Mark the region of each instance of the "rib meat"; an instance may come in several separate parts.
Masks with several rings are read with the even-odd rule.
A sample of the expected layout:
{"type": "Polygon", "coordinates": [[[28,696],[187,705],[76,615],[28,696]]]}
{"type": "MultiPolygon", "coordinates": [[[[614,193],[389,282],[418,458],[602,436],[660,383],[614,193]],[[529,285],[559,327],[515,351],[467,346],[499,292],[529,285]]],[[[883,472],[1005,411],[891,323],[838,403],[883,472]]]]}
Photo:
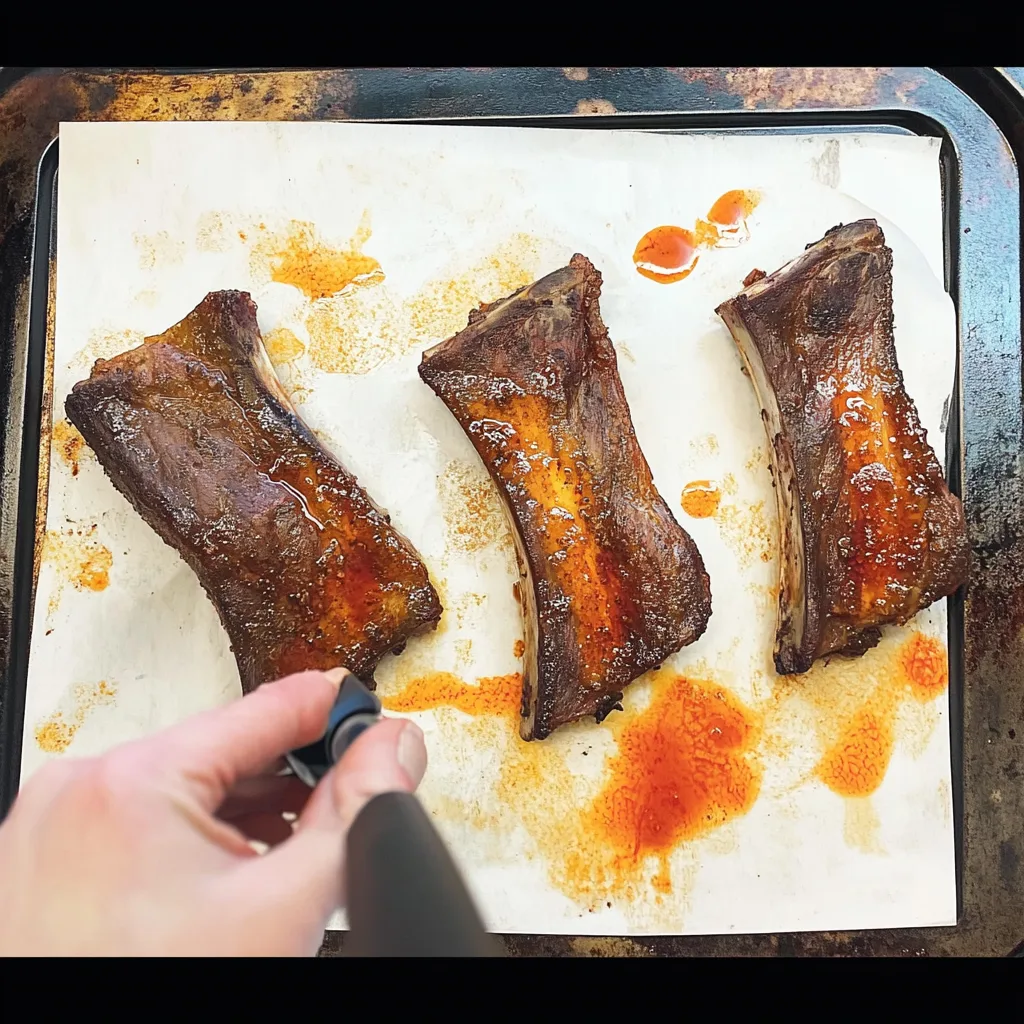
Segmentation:
{"type": "Polygon", "coordinates": [[[148,523],[191,566],[218,611],[235,653],[244,692],[293,671],[344,665],[368,680],[380,658],[414,634],[434,627],[442,613],[438,597],[416,552],[297,415],[280,385],[265,352],[256,319],[256,307],[246,292],[224,291],[209,294],[183,321],[138,347],[94,366],[89,379],[78,383],[66,400],[66,413],[92,447],[109,478],[148,523]]]}
{"type": "Polygon", "coordinates": [[[770,443],[782,539],[782,568],[775,662],[778,673],[806,672],[817,658],[833,653],[859,655],[879,641],[882,624],[906,622],[925,606],[954,592],[967,578],[969,551],[962,504],[949,490],[898,367],[893,335],[892,254],[876,221],[864,220],[835,228],[776,273],[755,282],[716,310],[730,329],[754,384],[770,443]]]}
{"type": "Polygon", "coordinates": [[[593,714],[599,721],[621,701],[623,686],[703,634],[710,614],[710,585],[699,552],[658,493],[635,436],[612,345],[599,313],[600,274],[584,256],[574,255],[570,264],[503,300],[470,313],[468,328],[424,354],[419,375],[441,398],[465,430],[498,487],[513,528],[524,582],[526,647],[521,732],[524,739],[542,739],[563,724],[593,714]]]}

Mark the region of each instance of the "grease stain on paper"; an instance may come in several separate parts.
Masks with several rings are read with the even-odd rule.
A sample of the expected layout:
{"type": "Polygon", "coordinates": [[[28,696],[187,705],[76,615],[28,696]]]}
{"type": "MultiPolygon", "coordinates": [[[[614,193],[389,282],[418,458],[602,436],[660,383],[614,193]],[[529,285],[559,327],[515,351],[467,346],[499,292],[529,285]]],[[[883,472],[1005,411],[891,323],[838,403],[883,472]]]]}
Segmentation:
{"type": "Polygon", "coordinates": [[[697,437],[692,438],[688,444],[692,458],[700,458],[717,453],[719,449],[719,443],[716,435],[711,433],[697,437]]]}
{"type": "MultiPolygon", "coordinates": [[[[882,853],[877,812],[870,799],[887,772],[895,748],[922,751],[939,717],[917,720],[901,717],[900,706],[929,707],[946,687],[946,652],[942,642],[917,631],[889,637],[858,661],[836,659],[800,677],[774,677],[753,689],[763,695],[748,706],[712,677],[708,664],[695,665],[685,676],[662,669],[636,682],[626,691],[625,710],[598,726],[591,721],[570,724],[545,741],[523,742],[517,734],[522,676],[518,673],[466,682],[451,673],[429,673],[409,680],[398,692],[381,696],[387,710],[409,712],[448,708],[463,712],[457,719],[441,713],[436,720],[446,750],[457,760],[463,749],[468,769],[478,749],[490,750],[500,762],[492,796],[460,799],[460,792],[445,792],[433,807],[445,820],[488,832],[497,856],[507,856],[517,830],[524,830],[533,853],[544,865],[554,886],[592,913],[614,899],[634,918],[638,912],[629,906],[642,890],[655,894],[645,923],[678,924],[699,858],[727,852],[737,844],[731,825],[748,812],[763,792],[766,764],[792,764],[790,788],[822,782],[845,800],[843,838],[852,847],[871,854],[882,853]]],[[[768,795],[781,796],[776,784],[768,795]]]]}
{"type": "Polygon", "coordinates": [[[455,268],[423,285],[414,295],[398,301],[386,287],[348,290],[340,295],[312,303],[305,322],[310,336],[310,359],[321,372],[357,374],[367,373],[385,361],[397,358],[426,344],[442,341],[466,327],[470,311],[482,304],[500,299],[535,280],[541,272],[542,260],[539,241],[526,234],[516,234],[467,267],[455,268]]]}
{"type": "Polygon", "coordinates": [[[286,327],[279,327],[269,332],[263,339],[265,348],[272,363],[276,368],[292,362],[302,356],[305,351],[305,345],[292,330],[286,327]]]}
{"type": "Polygon", "coordinates": [[[455,263],[443,274],[424,285],[407,303],[415,345],[428,341],[441,341],[467,327],[469,312],[483,304],[502,299],[535,281],[542,274],[546,246],[540,239],[525,233],[515,233],[498,245],[487,255],[462,268],[455,263]]]}
{"type": "Polygon", "coordinates": [[[79,684],[73,687],[65,706],[57,710],[35,726],[34,734],[37,745],[45,753],[60,754],[66,751],[86,719],[97,707],[113,704],[117,691],[114,685],[104,680],[93,685],[79,684]]]}
{"type": "Polygon", "coordinates": [[[58,608],[65,586],[70,585],[80,591],[98,592],[106,589],[109,584],[109,574],[113,561],[111,551],[95,539],[96,525],[86,527],[70,527],[60,530],[48,530],[44,538],[42,560],[54,567],[56,578],[49,602],[48,610],[51,615],[58,608]]]}
{"type": "MultiPolygon", "coordinates": [[[[321,236],[315,224],[307,221],[291,220],[283,231],[270,231],[264,226],[253,242],[250,255],[250,268],[256,278],[293,286],[313,302],[335,296],[353,286],[379,283],[384,280],[384,272],[377,260],[362,251],[372,234],[368,211],[365,211],[359,225],[350,240],[341,246],[332,245],[321,236]]],[[[241,241],[247,241],[250,235],[241,229],[238,233],[241,241]]]]}
{"type": "Polygon", "coordinates": [[[423,284],[413,295],[398,296],[387,286],[385,271],[379,260],[363,251],[372,234],[369,211],[365,211],[352,237],[339,245],[324,237],[314,222],[293,219],[280,226],[236,212],[213,209],[198,218],[193,243],[199,252],[224,252],[238,246],[248,248],[250,273],[257,283],[276,282],[294,287],[303,298],[299,316],[308,334],[308,346],[293,334],[277,357],[269,353],[277,366],[302,359],[301,343],[311,365],[323,373],[364,374],[419,347],[445,339],[467,326],[469,311],[506,296],[536,280],[546,268],[564,257],[561,247],[523,232],[514,233],[481,257],[454,261],[443,273],[423,284]]]}
{"type": "Polygon", "coordinates": [[[812,723],[814,741],[809,771],[797,782],[817,781],[845,800],[844,836],[849,844],[866,852],[882,852],[877,814],[869,800],[883,782],[897,748],[916,758],[923,754],[941,717],[934,703],[948,687],[948,654],[943,641],[916,630],[908,634],[887,634],[879,645],[855,660],[842,657],[816,663],[807,674],[777,678],[770,715],[774,728],[789,735],[791,745],[806,745],[806,726],[812,723]]]}
{"type": "Polygon", "coordinates": [[[52,450],[56,451],[64,464],[70,469],[73,476],[78,476],[81,460],[95,458],[84,438],[75,426],[66,419],[54,421],[51,437],[52,450]]]}
{"type": "Polygon", "coordinates": [[[510,528],[497,491],[486,471],[462,460],[451,460],[438,478],[438,493],[443,508],[449,546],[465,552],[476,552],[490,545],[509,547],[514,543],[510,528]]]}
{"type": "Polygon", "coordinates": [[[409,329],[402,311],[385,288],[379,287],[354,289],[312,304],[305,315],[305,325],[309,338],[308,355],[313,366],[323,373],[358,375],[368,373],[383,363],[405,352],[409,346],[409,329]]]}
{"type": "Polygon", "coordinates": [[[85,344],[67,364],[68,370],[86,376],[98,360],[108,360],[143,343],[145,334],[141,331],[101,327],[91,331],[85,344]]]}
{"type": "Polygon", "coordinates": [[[766,513],[764,500],[751,501],[739,501],[720,504],[714,516],[723,539],[733,552],[740,566],[747,569],[759,561],[768,562],[772,560],[775,547],[773,522],[766,513]]]}
{"type": "Polygon", "coordinates": [[[138,264],[142,270],[159,269],[182,263],[186,252],[185,240],[173,237],[166,229],[152,234],[136,233],[132,237],[138,252],[138,264]]]}

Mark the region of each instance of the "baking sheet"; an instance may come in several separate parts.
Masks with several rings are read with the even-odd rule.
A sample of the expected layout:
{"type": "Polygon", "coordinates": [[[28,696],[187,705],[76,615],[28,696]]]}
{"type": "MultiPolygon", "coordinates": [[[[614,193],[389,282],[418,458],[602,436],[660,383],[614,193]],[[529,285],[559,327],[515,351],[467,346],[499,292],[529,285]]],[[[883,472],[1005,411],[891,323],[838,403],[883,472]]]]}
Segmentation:
{"type": "Polygon", "coordinates": [[[27,699],[23,779],[50,757],[92,753],[238,695],[237,675],[225,636],[190,570],[135,516],[61,417],[64,396],[97,357],[112,355],[179,320],[211,289],[251,290],[272,357],[301,412],[419,549],[446,606],[440,629],[381,664],[379,691],[395,707],[456,703],[411,713],[426,730],[431,762],[421,795],[464,866],[491,928],[504,931],[622,934],[860,928],[955,923],[955,896],[947,697],[935,657],[945,647],[945,605],[934,606],[858,662],[835,661],[801,679],[778,680],[771,666],[777,572],[775,512],[759,412],[729,335],[712,311],[754,266],[770,272],[836,223],[875,213],[894,251],[897,348],[908,389],[939,453],[955,357],[954,311],[943,290],[938,140],[882,135],[763,138],[516,129],[324,124],[74,124],[61,126],[53,442],[46,541],[37,594],[27,699]],[[624,713],[565,729],[541,744],[520,743],[512,714],[521,631],[512,547],[493,489],[463,433],[414,372],[422,349],[464,326],[467,312],[563,264],[579,250],[605,274],[602,302],[639,439],[659,487],[699,546],[712,580],[713,615],[705,636],[627,691],[624,713]],[[744,245],[704,251],[688,279],[664,286],[638,276],[631,257],[640,236],[659,224],[695,225],[721,193],[736,188],[761,190],[744,245]],[[702,781],[689,818],[667,805],[655,758],[667,750],[702,781]],[[722,501],[714,517],[693,519],[678,506],[684,484],[707,479],[718,485],[722,501]],[[638,826],[635,800],[644,798],[661,838],[638,826]],[[735,747],[708,746],[708,733],[725,724],[735,747]]]}

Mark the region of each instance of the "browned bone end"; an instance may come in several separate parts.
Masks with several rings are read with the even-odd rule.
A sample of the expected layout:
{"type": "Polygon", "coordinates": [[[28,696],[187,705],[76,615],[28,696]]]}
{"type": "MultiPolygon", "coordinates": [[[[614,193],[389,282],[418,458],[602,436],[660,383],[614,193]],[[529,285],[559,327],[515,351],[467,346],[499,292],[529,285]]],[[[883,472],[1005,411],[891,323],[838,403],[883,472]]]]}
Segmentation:
{"type": "Polygon", "coordinates": [[[369,681],[380,658],[415,634],[436,628],[442,605],[415,550],[296,413],[274,373],[260,336],[254,303],[246,292],[212,292],[176,326],[111,360],[98,360],[88,379],[75,385],[64,404],[68,417],[86,438],[111,481],[145,520],[190,565],[215,606],[232,644],[244,691],[294,671],[345,666],[369,681]]]}
{"type": "Polygon", "coordinates": [[[698,550],[657,491],[637,440],[617,369],[615,353],[599,311],[601,274],[579,253],[562,268],[504,299],[472,312],[465,330],[424,353],[419,372],[467,433],[498,488],[515,537],[520,568],[526,638],[521,733],[524,739],[543,739],[563,724],[592,715],[599,721],[621,704],[624,686],[703,634],[711,611],[710,583],[698,550]]]}
{"type": "Polygon", "coordinates": [[[882,625],[905,623],[930,603],[953,593],[968,578],[969,548],[962,502],[949,491],[898,365],[893,333],[892,253],[874,219],[836,226],[784,267],[757,281],[716,309],[732,333],[761,405],[773,466],[782,547],[780,595],[775,664],[780,675],[807,671],[816,659],[832,653],[858,656],[879,642],[882,625]]]}

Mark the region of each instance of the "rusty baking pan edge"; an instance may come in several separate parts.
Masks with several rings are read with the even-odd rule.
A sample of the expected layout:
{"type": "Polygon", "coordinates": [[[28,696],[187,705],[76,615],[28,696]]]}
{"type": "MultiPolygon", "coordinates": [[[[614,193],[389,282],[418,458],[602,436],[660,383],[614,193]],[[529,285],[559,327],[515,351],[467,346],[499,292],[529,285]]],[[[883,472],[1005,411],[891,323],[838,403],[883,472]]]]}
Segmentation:
{"type": "MultiPolygon", "coordinates": [[[[814,126],[817,130],[851,130],[854,126],[870,126],[872,130],[913,131],[940,135],[946,139],[942,154],[947,214],[946,225],[947,286],[958,303],[961,355],[965,363],[967,383],[962,393],[958,376],[955,394],[959,400],[952,403],[952,416],[958,416],[961,404],[967,406],[966,431],[952,422],[949,436],[950,450],[947,452],[947,467],[953,486],[957,486],[963,476],[967,479],[968,514],[970,516],[978,570],[975,581],[980,573],[982,599],[989,597],[988,576],[994,563],[1009,561],[1020,565],[1020,555],[1015,540],[1019,537],[1020,502],[991,501],[991,496],[983,493],[985,480],[981,479],[982,487],[972,487],[972,469],[977,480],[979,468],[972,459],[974,434],[984,434],[999,409],[981,406],[989,414],[979,420],[981,429],[972,429],[971,406],[980,407],[972,401],[971,376],[976,362],[984,370],[985,342],[989,339],[978,336],[986,328],[1010,329],[1010,340],[1015,343],[1015,366],[1002,366],[1003,373],[996,374],[1003,384],[1016,380],[1019,384],[1019,197],[1017,192],[1016,166],[1011,163],[1012,176],[1000,167],[999,132],[989,131],[996,149],[995,154],[983,152],[984,146],[979,144],[978,124],[971,120],[980,114],[982,128],[992,123],[966,95],[959,94],[944,80],[930,83],[936,91],[947,95],[940,96],[951,109],[943,110],[943,104],[923,105],[910,109],[893,104],[888,109],[884,105],[871,107],[854,103],[849,109],[760,110],[752,113],[741,108],[740,101],[733,104],[733,109],[694,111],[677,109],[661,115],[643,112],[625,116],[578,118],[539,110],[534,115],[492,113],[481,109],[476,115],[460,113],[453,117],[449,109],[444,112],[450,116],[423,116],[425,112],[417,108],[414,101],[400,111],[407,116],[379,117],[380,110],[366,110],[371,116],[362,120],[440,121],[560,126],[561,123],[598,129],[628,127],[672,132],[673,130],[712,130],[737,127],[754,131],[805,131],[814,126]],[[1002,281],[990,276],[982,279],[984,262],[972,263],[965,251],[984,246],[985,238],[968,236],[978,230],[978,215],[995,204],[997,212],[988,214],[991,221],[999,221],[998,213],[1001,210],[1004,230],[1007,224],[1007,212],[1011,215],[1011,223],[1017,225],[1014,244],[1005,244],[1005,233],[994,230],[998,222],[983,225],[993,235],[1004,234],[1004,254],[1012,256],[1012,264],[1002,263],[1002,281]],[[986,301],[992,299],[1001,287],[1005,303],[998,312],[1004,315],[985,323],[986,301]],[[1002,517],[993,519],[990,515],[971,516],[972,511],[977,511],[975,496],[983,498],[981,513],[988,513],[1001,505],[1002,517]],[[1014,550],[1007,551],[1011,544],[991,542],[992,532],[1008,534],[1014,550]],[[979,186],[989,185],[984,205],[973,201],[983,190],[979,186]],[[987,171],[987,181],[973,181],[980,169],[987,171]],[[973,129],[969,133],[963,130],[966,125],[973,129]],[[963,236],[967,244],[958,244],[963,236]],[[980,531],[974,528],[980,524],[983,528],[980,531]]],[[[989,929],[980,922],[971,921],[975,907],[968,891],[965,920],[956,929],[868,932],[847,935],[691,937],[647,940],[634,943],[632,940],[562,940],[553,937],[511,937],[508,940],[510,947],[523,952],[569,951],[669,952],[669,953],[750,952],[785,952],[787,948],[797,951],[838,951],[863,949],[865,952],[1005,951],[1019,938],[1019,914],[1017,935],[1007,943],[1005,931],[1002,943],[971,943],[968,950],[960,942],[950,942],[950,938],[965,934],[965,925],[980,940],[989,929]],[[614,942],[625,942],[627,946],[615,947],[614,942]]],[[[44,369],[38,353],[45,355],[45,316],[14,318],[6,324],[2,321],[5,310],[0,306],[0,331],[6,331],[7,337],[3,340],[22,344],[8,347],[3,354],[8,358],[18,354],[19,359],[12,360],[14,369],[21,369],[21,380],[24,382],[22,409],[25,415],[23,431],[19,433],[20,464],[25,475],[8,473],[10,462],[5,459],[3,536],[0,537],[0,555],[13,554],[8,515],[12,508],[10,500],[13,484],[19,496],[19,521],[30,511],[31,530],[19,531],[17,568],[31,567],[34,558],[36,491],[31,471],[38,468],[38,462],[34,460],[31,441],[39,438],[38,408],[35,419],[35,430],[31,430],[33,402],[38,407],[43,398],[41,385],[44,369]],[[23,437],[29,440],[29,446],[23,447],[20,442],[23,437]],[[40,385],[34,389],[33,377],[40,385]],[[32,362],[33,349],[38,354],[32,362]]],[[[0,767],[7,767],[13,753],[8,741],[15,738],[20,749],[21,715],[11,686],[20,674],[24,686],[24,674],[12,670],[23,660],[15,653],[20,644],[11,644],[5,666],[5,689],[0,697],[0,724],[3,733],[2,747],[0,747],[0,767]]],[[[963,617],[963,599],[954,601],[950,609],[952,662],[951,687],[961,675],[956,666],[967,667],[967,689],[963,693],[963,705],[967,711],[973,695],[972,675],[984,678],[984,659],[990,652],[981,649],[977,666],[967,665],[963,649],[954,649],[963,633],[953,625],[958,616],[963,617]]],[[[993,482],[1001,493],[997,497],[1009,497],[1009,493],[1017,493],[1019,483],[1020,396],[1016,388],[1016,430],[1002,430],[1002,456],[1012,455],[1011,459],[1003,463],[1010,471],[993,482]]],[[[44,283],[49,269],[49,232],[42,230],[41,222],[36,215],[35,265],[38,268],[31,278],[32,306],[35,310],[46,309],[47,285],[44,283]]],[[[18,614],[30,624],[30,603],[15,599],[1,611],[18,614]]],[[[7,423],[21,419],[11,416],[17,406],[17,388],[8,384],[9,394],[2,396],[8,412],[7,423]]],[[[1003,893],[999,898],[1005,910],[1006,896],[1009,895],[1011,904],[1020,905],[1021,893],[1018,879],[1009,894],[1003,893]]],[[[0,221],[0,259],[3,259],[10,226],[0,221]]],[[[45,212],[47,200],[44,194],[47,187],[40,176],[38,209],[34,213],[45,212]]],[[[999,341],[1002,345],[989,346],[1004,351],[987,354],[1006,357],[1006,330],[1002,330],[999,341]]],[[[998,614],[1014,608],[982,607],[984,612],[994,621],[998,614]]],[[[971,841],[970,813],[966,819],[967,835],[958,836],[958,853],[965,837],[969,847],[971,841]]],[[[418,73],[397,73],[406,88],[418,73]]],[[[18,573],[21,583],[14,596],[19,599],[26,592],[24,574],[18,573]]],[[[1011,393],[1003,399],[1003,412],[1006,404],[1013,401],[1013,388],[1001,387],[999,390],[1011,393]]],[[[1019,826],[1014,836],[1010,854],[1019,849],[1019,826]]],[[[990,386],[981,389],[991,395],[991,373],[986,381],[983,373],[981,382],[990,386]]],[[[970,890],[974,885],[974,877],[968,870],[965,883],[970,890]]],[[[963,774],[954,770],[954,787],[958,788],[963,774]]],[[[338,936],[329,937],[328,950],[337,946],[338,936]]],[[[5,455],[9,450],[10,431],[5,436],[5,455]]],[[[957,705],[959,694],[951,692],[951,700],[957,705]]],[[[0,266],[0,274],[10,269],[6,262],[0,266]]],[[[969,713],[964,720],[965,729],[971,726],[969,713]]],[[[4,97],[0,95],[0,115],[2,115],[4,97]]],[[[963,792],[958,797],[958,804],[963,807],[963,792]]],[[[28,569],[29,591],[31,588],[31,568],[28,569]]],[[[1005,576],[994,581],[1006,585],[1005,576]]],[[[1001,905],[994,899],[989,908],[1001,905]]],[[[27,666],[27,643],[23,658],[27,666]]],[[[11,637],[17,637],[20,630],[12,631],[11,637]]],[[[381,70],[369,74],[379,78],[381,70]]],[[[999,361],[990,360],[992,366],[999,366],[999,361]]],[[[0,589],[5,605],[7,594],[0,589]]],[[[0,82],[7,76],[0,70],[0,82]]],[[[1019,699],[1019,678],[1015,680],[1019,699]]],[[[958,730],[954,730],[954,743],[956,743],[958,730]]],[[[978,587],[972,586],[971,598],[978,587]]],[[[726,73],[729,69],[711,69],[726,73]]],[[[1013,859],[1001,855],[1001,861],[1013,859]]],[[[984,449],[981,456],[992,454],[984,449]]],[[[971,793],[972,800],[981,794],[971,793]]],[[[964,627],[969,628],[969,615],[964,627]]],[[[972,637],[965,637],[969,646],[972,637]]],[[[927,69],[912,69],[915,73],[927,69]]],[[[1015,416],[1008,417],[1012,425],[1015,416]]],[[[424,73],[429,78],[434,72],[424,73]]]]}

